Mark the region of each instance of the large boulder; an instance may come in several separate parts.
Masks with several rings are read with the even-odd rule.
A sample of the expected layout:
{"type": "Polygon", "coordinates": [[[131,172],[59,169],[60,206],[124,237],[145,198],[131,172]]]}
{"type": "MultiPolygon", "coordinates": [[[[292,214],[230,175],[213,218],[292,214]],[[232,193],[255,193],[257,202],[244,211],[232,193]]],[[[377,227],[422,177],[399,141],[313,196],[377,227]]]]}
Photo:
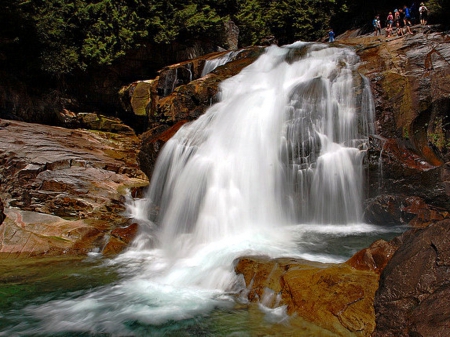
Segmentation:
{"type": "Polygon", "coordinates": [[[0,198],[4,202],[6,218],[0,229],[0,252],[13,256],[24,256],[48,254],[85,254],[90,251],[101,251],[108,242],[111,232],[117,228],[129,226],[128,219],[124,216],[125,204],[125,197],[130,190],[142,188],[148,184],[148,179],[138,166],[137,159],[137,151],[139,140],[135,135],[83,130],[75,130],[21,122],[0,120],[0,198]]]}
{"type": "Polygon", "coordinates": [[[450,295],[450,220],[445,220],[431,225],[424,229],[416,229],[407,232],[397,239],[400,244],[398,249],[382,273],[380,279],[380,284],[375,296],[376,326],[374,337],[403,337],[414,336],[418,337],[437,336],[448,336],[450,323],[450,304],[448,300],[450,295]]]}
{"type": "Polygon", "coordinates": [[[378,284],[378,274],[371,270],[359,270],[345,263],[341,264],[325,264],[296,259],[282,258],[274,259],[258,256],[240,257],[236,262],[235,270],[237,274],[242,274],[247,288],[246,297],[252,302],[256,302],[270,308],[286,306],[287,314],[301,318],[339,336],[370,336],[375,327],[375,314],[373,306],[373,300],[378,284]]]}

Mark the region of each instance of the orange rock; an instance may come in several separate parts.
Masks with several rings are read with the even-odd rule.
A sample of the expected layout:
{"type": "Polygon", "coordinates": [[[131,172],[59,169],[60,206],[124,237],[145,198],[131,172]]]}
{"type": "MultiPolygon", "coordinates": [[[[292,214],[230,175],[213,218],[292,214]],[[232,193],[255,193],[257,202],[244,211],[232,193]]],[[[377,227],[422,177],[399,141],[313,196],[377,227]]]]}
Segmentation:
{"type": "Polygon", "coordinates": [[[392,242],[387,242],[384,240],[378,240],[371,244],[369,248],[365,248],[358,252],[345,263],[356,269],[361,270],[367,270],[376,272],[377,274],[381,274],[381,273],[394,254],[397,248],[392,242]]]}
{"type": "Polygon", "coordinates": [[[289,315],[298,316],[340,336],[370,336],[375,327],[375,315],[373,307],[373,301],[378,284],[378,274],[370,270],[364,271],[353,268],[347,264],[325,264],[301,260],[284,258],[274,259],[258,256],[260,257],[245,257],[238,259],[235,269],[237,274],[242,274],[248,289],[248,300],[255,302],[260,302],[269,307],[287,305],[287,311],[289,315]],[[266,294],[269,290],[279,295],[280,300],[266,300],[266,294]]]}

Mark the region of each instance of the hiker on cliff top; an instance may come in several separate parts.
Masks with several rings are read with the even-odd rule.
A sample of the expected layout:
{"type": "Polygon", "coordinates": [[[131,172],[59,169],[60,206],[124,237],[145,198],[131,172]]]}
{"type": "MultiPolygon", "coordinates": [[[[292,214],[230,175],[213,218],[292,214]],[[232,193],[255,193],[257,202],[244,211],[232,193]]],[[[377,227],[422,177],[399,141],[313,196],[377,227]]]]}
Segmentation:
{"type": "Polygon", "coordinates": [[[402,26],[403,20],[402,22],[400,14],[401,10],[395,9],[394,12],[394,21],[396,29],[396,34],[399,36],[403,36],[404,34],[402,26]]]}
{"type": "Polygon", "coordinates": [[[381,35],[381,25],[379,17],[379,15],[376,15],[374,19],[372,23],[373,23],[374,30],[375,34],[375,36],[377,36],[379,32],[379,35],[381,35]]]}
{"type": "Polygon", "coordinates": [[[411,26],[411,17],[409,8],[405,5],[404,6],[403,10],[404,12],[404,26],[406,27],[407,33],[413,35],[413,34],[410,28],[411,26]]]}
{"type": "Polygon", "coordinates": [[[427,23],[428,14],[428,10],[426,6],[425,6],[423,2],[420,5],[419,10],[419,14],[420,22],[422,25],[426,25],[427,23]]]}
{"type": "Polygon", "coordinates": [[[335,41],[335,34],[332,28],[331,27],[328,34],[329,36],[329,41],[330,43],[335,41]]]}
{"type": "Polygon", "coordinates": [[[393,14],[392,16],[392,12],[389,12],[388,16],[387,17],[387,27],[392,27],[394,19],[393,14]]]}

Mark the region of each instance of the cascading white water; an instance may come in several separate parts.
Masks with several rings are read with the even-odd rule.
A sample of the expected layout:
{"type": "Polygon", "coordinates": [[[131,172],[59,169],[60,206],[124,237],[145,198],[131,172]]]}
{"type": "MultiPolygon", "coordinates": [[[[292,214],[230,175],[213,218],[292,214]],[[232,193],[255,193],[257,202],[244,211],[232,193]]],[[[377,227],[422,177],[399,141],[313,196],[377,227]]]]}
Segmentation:
{"type": "Polygon", "coordinates": [[[232,293],[242,285],[233,270],[233,259],[246,254],[265,254],[271,256],[305,257],[318,260],[324,257],[302,251],[306,233],[372,231],[373,227],[361,224],[362,164],[364,145],[368,137],[373,110],[367,82],[356,71],[358,59],[352,50],[324,45],[300,42],[283,48],[272,46],[256,61],[241,72],[221,84],[221,100],[196,121],[182,127],[174,137],[167,142],[159,157],[146,199],[135,201],[131,207],[133,217],[141,223],[141,232],[130,249],[113,261],[127,277],[123,282],[70,299],[56,300],[46,304],[29,307],[26,311],[41,322],[32,332],[83,331],[133,335],[135,330],[190,318],[218,307],[233,305],[232,293]]]}
{"type": "Polygon", "coordinates": [[[165,146],[154,174],[148,198],[161,209],[157,222],[161,229],[160,238],[162,247],[169,247],[175,255],[185,256],[189,245],[194,247],[228,236],[255,229],[279,227],[293,221],[324,223],[355,223],[361,220],[362,161],[363,153],[356,147],[362,145],[369,136],[358,131],[358,127],[364,131],[369,129],[361,123],[371,121],[357,107],[363,105],[364,95],[357,95],[357,91],[363,91],[366,83],[356,72],[357,57],[351,50],[299,43],[285,48],[272,47],[259,60],[221,86],[223,99],[197,121],[182,128],[165,146]],[[287,62],[287,58],[300,60],[287,62]],[[286,207],[287,199],[291,207],[286,207]]]}
{"type": "Polygon", "coordinates": [[[207,60],[206,61],[202,71],[201,76],[202,77],[213,71],[218,67],[223,65],[233,60],[241,51],[231,51],[222,56],[215,58],[207,60]]]}

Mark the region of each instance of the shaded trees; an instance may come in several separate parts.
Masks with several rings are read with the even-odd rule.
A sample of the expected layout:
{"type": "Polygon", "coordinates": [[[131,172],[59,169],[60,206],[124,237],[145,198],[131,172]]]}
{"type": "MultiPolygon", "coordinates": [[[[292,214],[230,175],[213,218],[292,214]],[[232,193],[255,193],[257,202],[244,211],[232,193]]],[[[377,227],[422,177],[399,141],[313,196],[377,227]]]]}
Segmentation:
{"type": "MultiPolygon", "coordinates": [[[[3,22],[1,36],[13,32],[24,35],[17,44],[27,41],[33,51],[32,57],[38,60],[39,68],[49,74],[60,76],[76,70],[84,70],[90,67],[107,66],[124,56],[129,51],[146,44],[167,44],[177,41],[188,41],[198,39],[207,39],[220,44],[223,31],[223,23],[231,19],[237,23],[241,32],[241,45],[257,44],[264,36],[273,35],[282,43],[290,43],[296,40],[315,40],[324,36],[334,14],[346,7],[339,4],[339,0],[285,0],[281,1],[265,0],[173,0],[169,1],[133,0],[26,0],[19,1],[5,0],[5,9],[2,13],[3,22]]],[[[17,53],[21,52],[21,48],[16,48],[17,53]]]]}

